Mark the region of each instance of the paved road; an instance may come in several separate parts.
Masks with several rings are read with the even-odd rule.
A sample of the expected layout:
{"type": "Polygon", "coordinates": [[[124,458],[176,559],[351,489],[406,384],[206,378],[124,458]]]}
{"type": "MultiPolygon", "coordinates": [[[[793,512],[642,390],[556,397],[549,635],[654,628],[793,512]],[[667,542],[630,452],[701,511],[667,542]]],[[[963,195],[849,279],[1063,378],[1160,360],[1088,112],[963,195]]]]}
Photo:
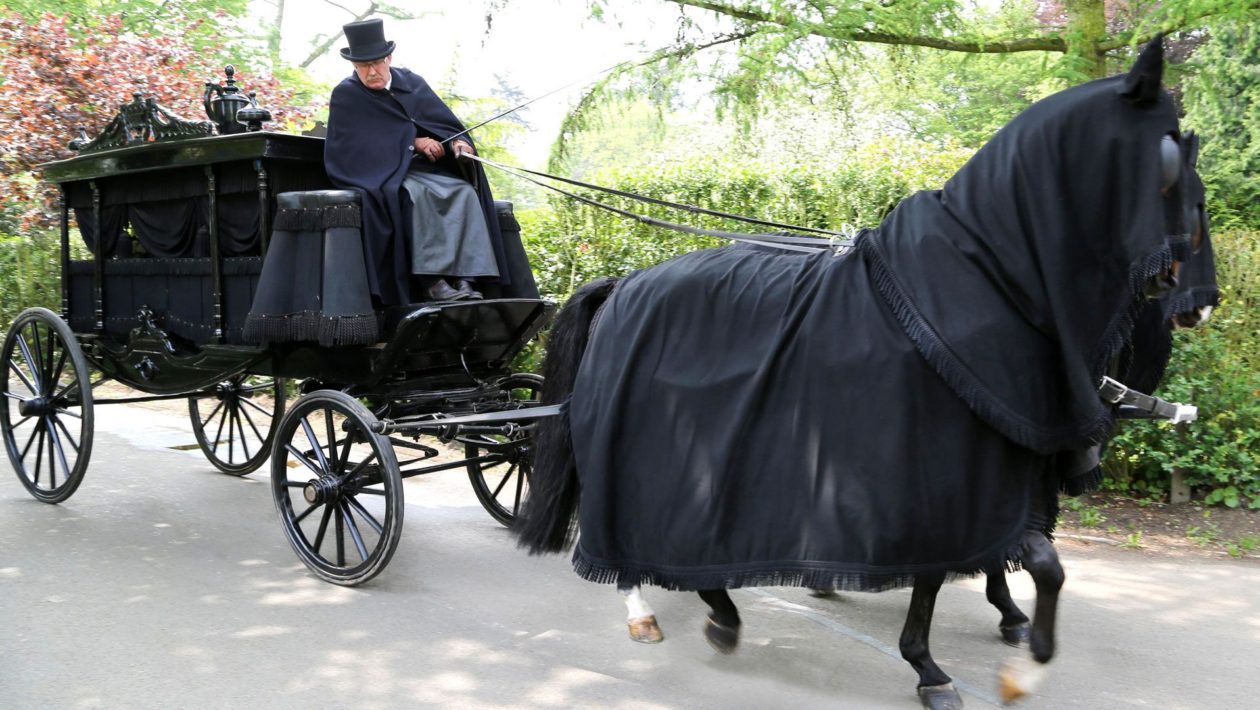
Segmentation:
{"type": "MultiPolygon", "coordinates": [[[[92,467],[75,497],[57,507],[31,500],[3,463],[0,479],[0,708],[286,708],[535,707],[682,708],[916,708],[915,675],[896,655],[896,641],[909,595],[904,591],[818,601],[793,588],[735,591],[746,624],[740,653],[726,658],[710,651],[698,633],[705,606],[694,595],[649,591],[668,640],[657,647],[628,641],[618,594],[575,578],[563,558],[532,559],[514,549],[506,533],[480,509],[460,472],[406,482],[406,526],[399,550],[386,572],[364,588],[346,589],[316,581],[297,560],[280,532],[263,472],[241,480],[216,473],[197,453],[169,448],[194,441],[183,421],[132,408],[100,408],[92,467]]],[[[1256,669],[1260,667],[1260,564],[1250,561],[1174,558],[1061,542],[1069,577],[1061,609],[1060,654],[1048,683],[1026,708],[1257,708],[1256,669]]],[[[982,583],[973,580],[943,589],[932,639],[937,660],[958,681],[969,708],[995,707],[994,672],[1009,650],[996,639],[996,613],[985,603],[982,583]]],[[[1023,574],[1012,578],[1017,600],[1030,609],[1031,586],[1023,574]]]]}

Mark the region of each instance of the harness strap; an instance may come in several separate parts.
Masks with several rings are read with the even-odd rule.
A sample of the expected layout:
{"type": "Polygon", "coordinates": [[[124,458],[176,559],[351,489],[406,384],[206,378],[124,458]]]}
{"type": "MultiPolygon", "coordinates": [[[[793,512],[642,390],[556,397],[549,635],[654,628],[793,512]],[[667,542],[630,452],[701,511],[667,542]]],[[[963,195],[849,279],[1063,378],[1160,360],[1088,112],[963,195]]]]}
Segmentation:
{"type": "Polygon", "coordinates": [[[1125,405],[1120,408],[1121,418],[1150,418],[1165,419],[1178,423],[1194,421],[1197,417],[1197,406],[1169,402],[1160,398],[1139,392],[1108,376],[1104,376],[1099,387],[1099,395],[1105,402],[1115,405],[1125,405]]]}
{"type": "MultiPolygon", "coordinates": [[[[524,173],[531,172],[498,163],[478,156],[465,154],[467,158],[498,169],[509,174],[581,202],[650,225],[685,233],[716,237],[788,250],[812,253],[830,249],[842,254],[853,246],[853,239],[833,237],[827,238],[799,235],[754,234],[705,229],[670,222],[638,214],[565,190],[536,179],[524,173]]],[[[602,191],[669,206],[771,226],[786,226],[769,222],[670,203],[554,176],[546,176],[602,191]]],[[[811,228],[789,227],[809,231],[822,232],[811,228]]],[[[838,235],[834,232],[823,232],[830,235],[838,235]]]]}

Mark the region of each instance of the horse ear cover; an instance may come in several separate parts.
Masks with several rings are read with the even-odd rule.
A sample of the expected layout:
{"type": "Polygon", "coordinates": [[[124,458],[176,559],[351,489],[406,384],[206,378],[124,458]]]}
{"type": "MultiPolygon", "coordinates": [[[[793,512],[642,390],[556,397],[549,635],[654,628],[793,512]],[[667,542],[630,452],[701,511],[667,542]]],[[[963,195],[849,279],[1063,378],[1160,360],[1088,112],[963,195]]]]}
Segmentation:
{"type": "Polygon", "coordinates": [[[1120,96],[1139,106],[1157,102],[1162,79],[1163,67],[1163,33],[1158,33],[1143,49],[1131,70],[1126,77],[1120,91],[1120,96]]]}

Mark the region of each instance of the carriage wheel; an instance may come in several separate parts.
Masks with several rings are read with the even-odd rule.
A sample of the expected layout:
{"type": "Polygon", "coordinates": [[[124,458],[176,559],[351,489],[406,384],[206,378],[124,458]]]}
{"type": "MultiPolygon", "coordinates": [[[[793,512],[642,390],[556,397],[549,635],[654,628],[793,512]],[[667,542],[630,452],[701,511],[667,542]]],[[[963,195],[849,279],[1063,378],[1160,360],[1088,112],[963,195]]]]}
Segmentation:
{"type": "Polygon", "coordinates": [[[360,402],[342,392],[320,390],[301,397],[281,421],[272,449],[271,480],[273,496],[286,536],[300,559],[320,578],[339,585],[353,586],[370,580],[386,567],[397,545],[403,524],[403,492],[397,459],[387,438],[370,430],[377,420],[360,402]]]}
{"type": "MultiPolygon", "coordinates": [[[[532,452],[529,434],[523,431],[510,436],[477,435],[459,438],[465,445],[468,474],[478,500],[495,520],[509,527],[529,490],[529,477],[532,471],[532,452]]],[[[539,404],[544,380],[541,376],[529,373],[515,373],[505,378],[499,386],[516,401],[529,404],[539,404]]]]}
{"type": "Polygon", "coordinates": [[[44,308],[31,308],[22,312],[9,329],[3,345],[4,378],[0,382],[4,405],[0,410],[0,427],[11,464],[25,487],[36,499],[49,503],[58,503],[70,497],[81,483],[90,458],[93,429],[92,391],[87,363],[73,332],[59,316],[44,308]]]}
{"type": "Polygon", "coordinates": [[[281,378],[265,378],[241,374],[219,384],[213,392],[188,397],[189,413],[197,443],[211,464],[224,473],[241,476],[251,473],[260,467],[270,454],[276,426],[285,411],[285,380],[281,378]],[[271,395],[269,402],[264,395],[271,395]]]}

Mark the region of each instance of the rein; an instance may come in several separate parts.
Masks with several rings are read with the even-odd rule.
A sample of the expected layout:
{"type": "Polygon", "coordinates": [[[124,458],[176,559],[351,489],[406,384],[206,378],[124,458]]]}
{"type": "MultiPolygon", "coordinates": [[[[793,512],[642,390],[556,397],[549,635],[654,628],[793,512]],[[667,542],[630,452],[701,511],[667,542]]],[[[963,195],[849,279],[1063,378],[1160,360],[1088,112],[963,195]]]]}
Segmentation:
{"type": "Polygon", "coordinates": [[[838,255],[846,253],[854,246],[854,240],[834,231],[785,224],[721,212],[700,207],[672,202],[540,172],[506,165],[475,155],[464,153],[463,157],[498,169],[508,174],[578,201],[642,223],[684,233],[722,238],[735,241],[807,253],[814,253],[829,249],[838,255]],[[761,225],[822,234],[828,237],[814,236],[770,234],[755,234],[698,228],[658,219],[636,213],[566,190],[536,179],[532,176],[542,177],[581,187],[661,206],[761,225]]]}

